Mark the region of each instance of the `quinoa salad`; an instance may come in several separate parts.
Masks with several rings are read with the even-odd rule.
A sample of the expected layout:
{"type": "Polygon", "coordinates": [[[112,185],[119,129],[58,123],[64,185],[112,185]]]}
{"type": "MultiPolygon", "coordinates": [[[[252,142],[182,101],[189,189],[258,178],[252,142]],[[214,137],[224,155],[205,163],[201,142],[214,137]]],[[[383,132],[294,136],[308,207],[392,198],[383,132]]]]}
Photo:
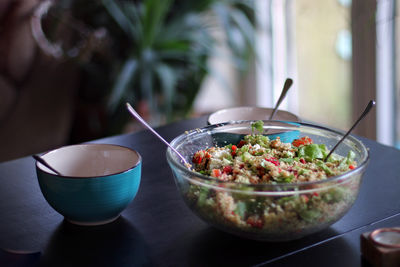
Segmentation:
{"type": "Polygon", "coordinates": [[[254,129],[263,129],[257,122],[252,125],[253,131],[252,135],[246,135],[238,144],[231,144],[221,147],[211,147],[196,152],[192,159],[194,171],[220,181],[238,183],[245,193],[231,192],[201,185],[191,184],[186,195],[186,199],[199,215],[218,226],[230,229],[235,229],[239,228],[244,231],[268,233],[279,236],[283,233],[288,234],[288,239],[292,239],[293,235],[301,236],[308,232],[312,232],[318,228],[323,228],[335,221],[344,214],[354,201],[358,192],[358,179],[332,186],[323,189],[314,184],[308,194],[294,191],[282,196],[256,195],[250,194],[254,188],[250,185],[288,185],[326,180],[327,178],[339,175],[356,168],[355,154],[351,149],[345,157],[333,153],[327,160],[326,157],[329,152],[325,144],[315,144],[311,137],[305,136],[294,140],[290,143],[285,143],[280,140],[279,136],[272,140],[268,136],[254,133],[254,129]]]}

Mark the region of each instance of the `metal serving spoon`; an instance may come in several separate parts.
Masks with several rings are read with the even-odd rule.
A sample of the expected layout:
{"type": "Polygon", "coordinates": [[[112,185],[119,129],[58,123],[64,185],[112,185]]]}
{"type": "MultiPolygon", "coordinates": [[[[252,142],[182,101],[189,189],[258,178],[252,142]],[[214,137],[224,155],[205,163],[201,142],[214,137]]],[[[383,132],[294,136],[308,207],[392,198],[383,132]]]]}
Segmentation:
{"type": "Polygon", "coordinates": [[[324,160],[324,162],[326,162],[330,156],[339,145],[352,131],[358,124],[369,112],[376,104],[374,100],[370,100],[364,111],[361,115],[353,125],[339,141],[333,148],[329,153],[324,160]]]}
{"type": "Polygon", "coordinates": [[[274,108],[272,114],[271,112],[269,119],[267,120],[272,120],[272,119],[275,115],[278,109],[278,108],[285,97],[288,91],[292,85],[293,84],[293,80],[289,78],[287,78],[284,84],[284,86],[282,90],[281,94],[274,108]]]}
{"type": "Polygon", "coordinates": [[[191,166],[191,164],[186,161],[182,154],[181,154],[173,147],[161,136],[139,115],[129,103],[126,103],[127,108],[130,113],[141,123],[147,128],[157,137],[170,148],[177,154],[182,161],[186,167],[190,168],[191,166]]]}
{"type": "Polygon", "coordinates": [[[33,158],[48,168],[54,172],[59,175],[63,175],[60,172],[55,169],[46,161],[44,159],[38,155],[34,155],[36,154],[32,155],[33,158]]]}

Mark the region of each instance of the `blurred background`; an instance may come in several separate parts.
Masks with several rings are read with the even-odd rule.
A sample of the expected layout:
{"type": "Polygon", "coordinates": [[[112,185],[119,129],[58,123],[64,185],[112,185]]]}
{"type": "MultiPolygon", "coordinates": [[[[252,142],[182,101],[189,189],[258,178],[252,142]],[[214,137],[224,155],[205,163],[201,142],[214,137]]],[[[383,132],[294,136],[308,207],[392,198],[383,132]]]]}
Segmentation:
{"type": "Polygon", "coordinates": [[[297,0],[110,0],[89,1],[68,0],[1,0],[0,5],[0,162],[62,146],[143,129],[128,116],[124,103],[129,101],[147,121],[155,127],[183,119],[205,115],[222,108],[237,106],[251,106],[274,107],[287,76],[294,80],[294,84],[280,108],[295,113],[302,119],[346,131],[372,98],[377,101],[377,106],[356,129],[355,133],[390,146],[400,147],[399,90],[400,81],[398,44],[400,33],[398,14],[400,0],[331,0],[319,1],[297,0]]]}

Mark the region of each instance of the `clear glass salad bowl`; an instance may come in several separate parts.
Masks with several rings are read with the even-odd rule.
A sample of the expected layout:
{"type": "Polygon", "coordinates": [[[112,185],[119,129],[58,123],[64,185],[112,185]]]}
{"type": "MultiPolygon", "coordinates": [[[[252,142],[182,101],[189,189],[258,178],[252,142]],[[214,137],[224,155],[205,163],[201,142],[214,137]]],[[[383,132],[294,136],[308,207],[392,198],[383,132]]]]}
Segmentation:
{"type": "MultiPolygon", "coordinates": [[[[219,229],[245,238],[269,241],[285,241],[297,239],[324,229],[338,220],[350,209],[357,197],[362,178],[369,160],[369,151],[360,140],[350,135],[335,151],[335,155],[346,157],[351,149],[357,166],[340,175],[317,181],[300,183],[252,184],[221,181],[215,178],[198,173],[186,167],[175,153],[169,148],[166,155],[178,189],[189,208],[198,216],[206,222],[219,229]]],[[[188,131],[177,137],[170,144],[185,157],[188,162],[192,162],[193,155],[198,151],[214,146],[225,146],[231,144],[236,144],[247,134],[251,134],[253,121],[238,121],[213,125],[188,131]]],[[[325,144],[329,150],[339,141],[343,134],[337,131],[323,127],[306,123],[275,121],[264,121],[263,134],[274,140],[278,135],[283,142],[291,142],[295,139],[308,136],[317,144],[325,144]]]]}

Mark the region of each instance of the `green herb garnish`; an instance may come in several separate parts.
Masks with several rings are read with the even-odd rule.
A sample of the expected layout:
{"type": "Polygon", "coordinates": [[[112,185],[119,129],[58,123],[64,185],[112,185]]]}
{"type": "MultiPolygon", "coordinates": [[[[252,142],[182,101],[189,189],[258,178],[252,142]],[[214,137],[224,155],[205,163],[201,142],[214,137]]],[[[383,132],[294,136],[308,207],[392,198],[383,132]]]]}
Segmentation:
{"type": "Polygon", "coordinates": [[[264,130],[263,125],[264,127],[264,124],[262,120],[259,120],[251,124],[252,134],[254,134],[256,129],[260,134],[262,134],[264,130]]]}

